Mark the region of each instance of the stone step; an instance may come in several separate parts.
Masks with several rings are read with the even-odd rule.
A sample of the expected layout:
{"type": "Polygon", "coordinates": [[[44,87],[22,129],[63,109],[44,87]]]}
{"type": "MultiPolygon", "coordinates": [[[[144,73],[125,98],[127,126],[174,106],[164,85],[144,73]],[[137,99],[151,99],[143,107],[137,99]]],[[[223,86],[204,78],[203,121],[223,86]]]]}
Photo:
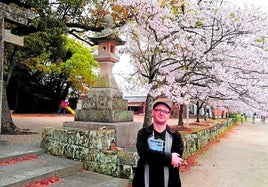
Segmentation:
{"type": "Polygon", "coordinates": [[[59,181],[49,186],[52,187],[77,187],[75,186],[84,187],[129,187],[129,180],[127,179],[116,178],[111,176],[105,175],[91,171],[81,170],[80,171],[72,173],[66,176],[61,177],[59,181]]]}
{"type": "Polygon", "coordinates": [[[3,141],[0,140],[0,161],[8,160],[22,157],[32,155],[40,155],[44,153],[44,149],[40,148],[40,145],[38,144],[30,145],[26,145],[14,144],[9,142],[3,141]]]}
{"type": "Polygon", "coordinates": [[[45,154],[39,145],[23,145],[11,144],[7,142],[0,141],[0,149],[1,151],[0,156],[1,162],[24,157],[31,155],[37,155],[37,159],[26,160],[8,164],[0,166],[0,186],[15,187],[21,187],[25,185],[33,183],[36,181],[41,181],[52,177],[59,176],[59,177],[68,175],[69,174],[81,170],[82,166],[82,162],[72,160],[60,157],[45,154]]]}
{"type": "Polygon", "coordinates": [[[130,182],[126,179],[122,179],[97,173],[91,171],[87,171],[82,169],[82,162],[71,160],[66,158],[49,155],[44,153],[43,149],[41,149],[39,144],[33,145],[20,145],[14,144],[0,140],[0,162],[6,161],[31,155],[36,155],[39,157],[37,159],[27,160],[15,163],[11,163],[7,165],[0,165],[0,187],[21,187],[32,184],[37,181],[43,181],[55,176],[60,177],[60,180],[53,184],[50,184],[50,186],[55,187],[60,187],[64,186],[71,187],[75,186],[84,187],[104,187],[102,186],[111,187],[127,187],[130,182]]]}
{"type": "Polygon", "coordinates": [[[79,171],[82,167],[82,163],[80,162],[67,159],[53,156],[46,154],[41,154],[37,159],[19,162],[17,163],[6,165],[0,167],[0,173],[3,173],[3,175],[0,175],[0,186],[5,186],[20,187],[25,185],[36,181],[40,181],[56,176],[65,176],[75,171],[79,171]]]}

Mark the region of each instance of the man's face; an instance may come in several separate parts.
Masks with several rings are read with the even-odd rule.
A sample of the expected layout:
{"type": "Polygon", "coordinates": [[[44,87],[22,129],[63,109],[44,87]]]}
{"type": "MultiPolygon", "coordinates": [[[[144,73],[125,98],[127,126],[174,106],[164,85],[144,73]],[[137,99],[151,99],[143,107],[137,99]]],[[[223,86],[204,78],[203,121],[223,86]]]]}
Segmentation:
{"type": "Polygon", "coordinates": [[[170,114],[171,112],[167,106],[163,104],[160,104],[156,105],[154,109],[152,111],[152,116],[155,123],[164,124],[165,124],[168,119],[170,118],[170,114]]]}

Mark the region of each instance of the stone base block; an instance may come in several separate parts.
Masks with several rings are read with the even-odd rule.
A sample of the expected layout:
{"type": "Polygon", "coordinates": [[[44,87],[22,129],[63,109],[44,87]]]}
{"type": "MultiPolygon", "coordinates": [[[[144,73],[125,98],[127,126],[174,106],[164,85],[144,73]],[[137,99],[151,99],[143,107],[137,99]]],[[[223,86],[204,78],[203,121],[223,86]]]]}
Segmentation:
{"type": "Polygon", "coordinates": [[[75,122],[76,121],[81,121],[100,122],[106,122],[110,123],[123,122],[132,122],[133,120],[133,113],[132,111],[108,110],[100,110],[88,109],[85,109],[81,110],[76,110],[75,122]]]}
{"type": "Polygon", "coordinates": [[[119,147],[127,147],[136,143],[137,134],[138,130],[142,128],[142,123],[134,122],[125,122],[113,123],[93,122],[73,121],[68,121],[63,123],[63,126],[66,127],[81,128],[90,130],[91,129],[99,130],[104,129],[115,129],[116,139],[116,145],[119,147]]]}

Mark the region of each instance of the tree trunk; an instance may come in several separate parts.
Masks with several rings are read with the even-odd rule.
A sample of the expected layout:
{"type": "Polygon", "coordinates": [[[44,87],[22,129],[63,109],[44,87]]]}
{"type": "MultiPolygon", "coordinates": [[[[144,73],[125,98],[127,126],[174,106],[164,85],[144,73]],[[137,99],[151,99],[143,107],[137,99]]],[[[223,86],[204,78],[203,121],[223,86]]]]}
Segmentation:
{"type": "Polygon", "coordinates": [[[212,111],[212,117],[210,118],[215,119],[215,111],[214,107],[211,107],[212,111]]]}
{"type": "Polygon", "coordinates": [[[197,104],[197,109],[196,118],[196,122],[200,123],[198,122],[200,122],[199,116],[200,118],[199,114],[200,116],[200,110],[199,101],[197,101],[196,106],[197,104]]]}
{"type": "Polygon", "coordinates": [[[6,93],[6,88],[7,87],[3,86],[2,103],[2,115],[1,134],[16,134],[18,133],[20,129],[16,127],[16,125],[14,124],[12,119],[10,110],[8,104],[6,93]]]}
{"type": "Polygon", "coordinates": [[[144,120],[143,127],[147,127],[151,125],[152,121],[152,118],[151,111],[153,107],[153,97],[149,94],[148,93],[146,100],[146,106],[144,120]]]}
{"type": "Polygon", "coordinates": [[[206,106],[204,108],[205,113],[204,116],[204,121],[207,121],[208,115],[208,111],[206,110],[208,110],[206,106]]]}
{"type": "Polygon", "coordinates": [[[183,116],[184,106],[182,103],[179,108],[179,117],[178,126],[183,127],[183,116]]]}

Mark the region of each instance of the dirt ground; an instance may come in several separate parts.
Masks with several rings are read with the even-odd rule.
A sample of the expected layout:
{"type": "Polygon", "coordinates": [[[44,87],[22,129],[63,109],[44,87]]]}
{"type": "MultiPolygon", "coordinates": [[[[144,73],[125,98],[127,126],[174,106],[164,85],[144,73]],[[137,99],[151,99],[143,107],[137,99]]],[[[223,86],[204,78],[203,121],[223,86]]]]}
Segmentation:
{"type": "MultiPolygon", "coordinates": [[[[70,121],[74,121],[74,116],[70,114],[63,114],[59,115],[55,114],[13,114],[12,117],[13,121],[17,127],[27,132],[25,134],[13,135],[1,135],[1,140],[17,143],[31,144],[40,143],[42,139],[42,133],[44,128],[47,127],[61,127],[63,126],[63,122],[70,121]]],[[[189,132],[193,129],[196,128],[208,128],[208,126],[213,124],[210,122],[205,122],[207,123],[201,121],[200,125],[190,125],[186,128],[181,129],[181,132],[185,131],[185,130],[189,132]]],[[[144,118],[144,116],[140,115],[134,115],[134,121],[142,123],[144,118]]],[[[168,120],[168,124],[171,126],[177,126],[178,120],[173,118],[168,120]]],[[[189,123],[194,124],[195,119],[191,119],[190,118],[189,123]]],[[[186,124],[186,119],[185,122],[186,124]]]]}
{"type": "Polygon", "coordinates": [[[1,140],[3,140],[15,143],[32,144],[39,143],[41,142],[43,129],[46,127],[62,127],[64,121],[71,121],[75,120],[73,116],[68,114],[66,115],[46,114],[47,115],[35,114],[16,114],[11,116],[15,125],[19,128],[27,132],[26,134],[10,135],[1,135],[1,140]]]}
{"type": "Polygon", "coordinates": [[[259,121],[254,124],[247,122],[239,125],[234,128],[223,138],[204,153],[197,158],[198,164],[187,171],[181,173],[182,185],[184,187],[268,187],[268,123],[264,124],[259,121]]]}

